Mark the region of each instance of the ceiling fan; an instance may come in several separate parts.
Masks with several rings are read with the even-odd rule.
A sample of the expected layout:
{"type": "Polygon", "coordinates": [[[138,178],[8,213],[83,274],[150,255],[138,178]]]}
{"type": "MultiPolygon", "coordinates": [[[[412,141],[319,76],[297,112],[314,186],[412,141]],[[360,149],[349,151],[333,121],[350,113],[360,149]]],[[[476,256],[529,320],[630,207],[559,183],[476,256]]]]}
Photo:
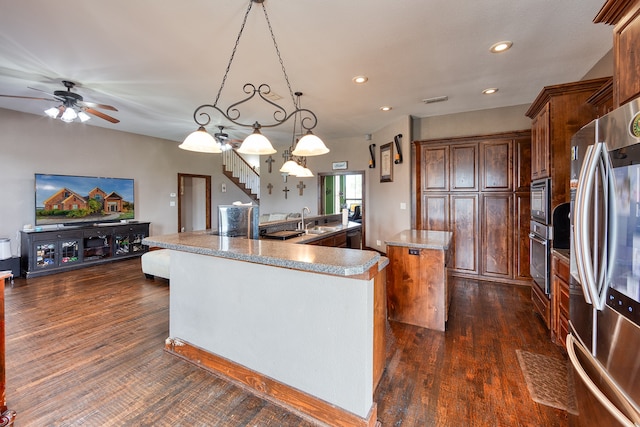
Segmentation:
{"type": "Polygon", "coordinates": [[[59,118],[64,121],[71,122],[78,116],[83,122],[89,119],[87,113],[103,119],[112,123],[119,123],[119,120],[96,109],[96,108],[114,111],[118,111],[115,107],[108,105],[85,101],[81,95],[70,90],[77,84],[63,79],[62,83],[68,90],[56,90],[52,94],[36,88],[29,87],[29,89],[35,90],[46,93],[53,98],[23,96],[11,95],[0,95],[0,97],[41,100],[58,102],[62,103],[59,106],[50,108],[44,112],[52,118],[59,118]]]}
{"type": "Polygon", "coordinates": [[[214,137],[220,144],[222,149],[224,150],[224,147],[227,146],[230,148],[238,148],[238,145],[243,141],[238,139],[230,139],[228,134],[224,132],[225,127],[221,125],[218,125],[219,132],[214,133],[214,137]]]}

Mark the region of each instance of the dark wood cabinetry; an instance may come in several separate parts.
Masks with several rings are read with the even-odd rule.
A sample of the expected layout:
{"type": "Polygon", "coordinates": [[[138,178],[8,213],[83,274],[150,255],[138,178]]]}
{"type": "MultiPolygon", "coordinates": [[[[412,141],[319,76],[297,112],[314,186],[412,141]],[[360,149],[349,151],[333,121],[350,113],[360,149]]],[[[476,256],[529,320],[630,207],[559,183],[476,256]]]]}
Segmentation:
{"type": "Polygon", "coordinates": [[[570,171],[570,157],[571,137],[583,126],[596,118],[596,109],[586,101],[607,83],[609,78],[594,79],[544,87],[525,114],[532,119],[531,162],[531,176],[533,180],[544,178],[551,178],[551,204],[552,208],[561,203],[568,202],[570,197],[569,179],[570,171]]]}
{"type": "Polygon", "coordinates": [[[531,133],[526,131],[490,135],[415,142],[416,158],[416,181],[418,186],[416,228],[427,230],[444,230],[453,232],[450,269],[454,274],[480,276],[493,280],[513,282],[529,280],[528,240],[529,224],[529,190],[531,163],[531,133]]]}
{"type": "Polygon", "coordinates": [[[640,57],[638,53],[640,46],[640,0],[608,0],[595,18],[594,22],[614,25],[613,36],[614,69],[613,92],[613,105],[615,109],[640,95],[640,57]]]}
{"type": "Polygon", "coordinates": [[[551,276],[552,284],[551,325],[551,337],[554,342],[564,347],[569,328],[569,310],[570,296],[569,283],[570,279],[569,260],[565,257],[553,251],[552,254],[552,272],[551,276]]]}
{"type": "Polygon", "coordinates": [[[148,248],[142,244],[142,240],[149,235],[149,223],[132,223],[130,224],[103,224],[99,226],[87,226],[71,227],[67,230],[62,229],[26,232],[21,232],[21,269],[24,276],[29,278],[114,260],[121,258],[128,258],[142,255],[148,248]]]}

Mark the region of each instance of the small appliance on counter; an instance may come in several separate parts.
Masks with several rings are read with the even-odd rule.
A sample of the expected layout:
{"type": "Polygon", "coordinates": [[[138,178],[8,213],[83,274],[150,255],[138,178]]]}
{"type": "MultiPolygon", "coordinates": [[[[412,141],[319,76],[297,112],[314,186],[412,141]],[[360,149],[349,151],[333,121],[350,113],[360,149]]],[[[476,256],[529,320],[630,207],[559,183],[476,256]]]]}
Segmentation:
{"type": "Polygon", "coordinates": [[[232,205],[218,205],[218,234],[223,236],[232,237],[245,237],[251,239],[259,239],[259,206],[251,205],[236,204],[232,205]]]}

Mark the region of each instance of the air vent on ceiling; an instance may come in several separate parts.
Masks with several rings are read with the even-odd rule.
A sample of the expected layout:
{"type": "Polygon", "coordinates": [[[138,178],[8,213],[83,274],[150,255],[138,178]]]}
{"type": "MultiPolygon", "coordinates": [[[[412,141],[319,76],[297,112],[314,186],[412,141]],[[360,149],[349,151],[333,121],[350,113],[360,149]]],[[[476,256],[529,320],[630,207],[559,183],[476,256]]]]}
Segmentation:
{"type": "Polygon", "coordinates": [[[424,103],[427,104],[433,103],[446,101],[448,100],[448,96],[438,96],[440,97],[435,97],[424,99],[423,100],[424,103]]]}

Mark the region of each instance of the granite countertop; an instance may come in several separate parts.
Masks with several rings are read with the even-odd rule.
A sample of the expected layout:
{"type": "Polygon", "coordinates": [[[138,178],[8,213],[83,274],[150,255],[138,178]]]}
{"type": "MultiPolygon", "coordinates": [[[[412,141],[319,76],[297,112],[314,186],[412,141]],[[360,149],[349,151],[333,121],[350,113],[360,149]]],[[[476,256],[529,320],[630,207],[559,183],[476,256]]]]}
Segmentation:
{"type": "Polygon", "coordinates": [[[452,236],[451,232],[444,231],[422,230],[417,230],[412,229],[408,230],[405,230],[397,234],[385,241],[386,245],[426,249],[448,250],[452,236]]]}
{"type": "Polygon", "coordinates": [[[566,263],[570,263],[570,250],[566,249],[552,248],[552,252],[556,254],[558,257],[563,258],[566,263]]]}
{"type": "MultiPolygon", "coordinates": [[[[286,241],[272,240],[259,240],[212,235],[210,231],[197,231],[158,236],[151,236],[144,239],[142,243],[146,245],[187,252],[261,264],[340,276],[351,276],[365,273],[384,258],[374,251],[326,247],[291,243],[292,239],[286,241]]],[[[327,234],[312,235],[319,238],[327,234]]]]}

